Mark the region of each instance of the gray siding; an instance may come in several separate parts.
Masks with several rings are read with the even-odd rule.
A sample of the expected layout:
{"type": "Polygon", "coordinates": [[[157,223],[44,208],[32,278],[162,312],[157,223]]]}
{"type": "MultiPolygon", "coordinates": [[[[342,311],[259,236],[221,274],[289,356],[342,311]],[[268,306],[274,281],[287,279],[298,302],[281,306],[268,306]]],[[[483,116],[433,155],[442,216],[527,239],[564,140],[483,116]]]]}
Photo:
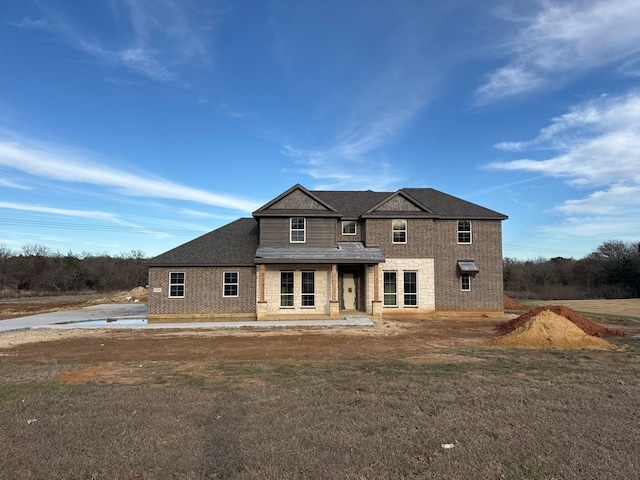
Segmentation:
{"type": "Polygon", "coordinates": [[[267,247],[283,247],[293,245],[297,247],[332,247],[336,246],[336,219],[332,218],[326,218],[306,217],[306,243],[290,243],[290,217],[264,217],[260,219],[260,246],[267,247]]]}
{"type": "Polygon", "coordinates": [[[149,285],[148,314],[149,318],[170,317],[223,317],[246,316],[253,317],[256,313],[256,267],[151,267],[149,271],[149,285]],[[169,298],[169,272],[185,272],[185,298],[169,298]],[[223,272],[238,271],[239,280],[238,297],[223,297],[223,272]]]}

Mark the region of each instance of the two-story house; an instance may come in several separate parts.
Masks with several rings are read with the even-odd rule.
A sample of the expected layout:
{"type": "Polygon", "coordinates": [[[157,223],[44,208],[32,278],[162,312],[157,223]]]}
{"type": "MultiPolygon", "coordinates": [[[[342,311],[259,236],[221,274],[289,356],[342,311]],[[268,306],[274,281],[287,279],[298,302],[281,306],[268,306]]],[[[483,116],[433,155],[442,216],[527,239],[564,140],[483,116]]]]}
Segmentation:
{"type": "Polygon", "coordinates": [[[337,317],[358,311],[374,316],[399,314],[416,315],[458,312],[501,313],[503,309],[502,248],[501,223],[507,216],[430,188],[406,188],[393,192],[355,191],[310,191],[300,185],[296,185],[252,213],[254,218],[242,218],[158,256],[150,261],[148,313],[150,318],[203,317],[226,319],[245,317],[257,319],[320,317],[337,317]]]}

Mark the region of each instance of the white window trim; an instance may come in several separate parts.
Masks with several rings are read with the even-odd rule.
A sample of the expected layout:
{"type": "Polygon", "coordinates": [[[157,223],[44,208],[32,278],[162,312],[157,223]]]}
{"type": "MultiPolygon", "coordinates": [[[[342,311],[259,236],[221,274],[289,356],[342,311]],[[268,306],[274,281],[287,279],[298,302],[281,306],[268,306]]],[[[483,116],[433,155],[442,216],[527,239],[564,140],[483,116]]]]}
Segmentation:
{"type": "Polygon", "coordinates": [[[224,271],[223,274],[223,297],[226,298],[234,298],[239,296],[239,272],[237,271],[224,271]],[[226,286],[228,285],[235,285],[236,287],[236,294],[234,295],[227,295],[226,292],[226,286]],[[236,282],[231,282],[227,283],[226,280],[226,275],[228,274],[235,274],[236,276],[236,282]]]}
{"type": "Polygon", "coordinates": [[[290,243],[306,243],[306,226],[307,222],[305,217],[290,217],[289,222],[290,230],[289,239],[290,243]],[[303,227],[302,229],[296,228],[294,231],[293,226],[293,220],[295,219],[299,219],[301,218],[303,222],[303,227]],[[303,235],[303,240],[294,240],[292,239],[292,235],[295,230],[297,232],[302,231],[303,235]]]}
{"type": "Polygon", "coordinates": [[[287,271],[280,271],[280,283],[279,281],[280,289],[280,293],[279,308],[284,309],[295,309],[295,272],[286,270],[287,271]],[[282,289],[282,274],[291,272],[293,279],[293,292],[291,293],[283,294],[281,289],[282,289]],[[283,295],[290,297],[293,299],[292,305],[282,305],[282,299],[283,295]]]}
{"type": "Polygon", "coordinates": [[[181,271],[169,271],[169,285],[168,298],[185,298],[186,288],[186,276],[185,272],[181,271]],[[182,283],[172,283],[172,274],[182,274],[183,278],[182,283]],[[182,286],[182,290],[183,294],[181,295],[172,295],[172,286],[182,286]]]}
{"type": "Polygon", "coordinates": [[[352,236],[357,235],[357,222],[355,221],[342,221],[342,235],[348,236],[352,236]],[[354,224],[354,231],[353,233],[347,232],[345,232],[345,224],[349,224],[352,223],[354,224]]]}
{"type": "Polygon", "coordinates": [[[456,235],[457,243],[467,245],[472,244],[473,238],[473,229],[471,220],[458,220],[456,223],[456,235]],[[465,221],[469,222],[469,229],[468,231],[464,230],[460,230],[460,223],[461,221],[465,221]],[[460,234],[462,233],[468,233],[469,235],[469,241],[467,242],[461,242],[460,239],[460,234]]]}
{"type": "Polygon", "coordinates": [[[315,309],[316,307],[315,299],[316,283],[316,278],[315,271],[301,271],[301,280],[300,297],[301,305],[300,303],[301,308],[308,309],[315,309]],[[304,282],[303,276],[307,273],[312,274],[313,278],[313,293],[307,293],[303,292],[304,282]],[[304,305],[303,297],[310,296],[313,298],[313,305],[304,305]]]}
{"type": "Polygon", "coordinates": [[[408,221],[405,219],[393,219],[392,222],[392,232],[391,230],[392,238],[392,243],[395,244],[405,244],[407,243],[408,235],[408,221]],[[398,222],[396,221],[400,221],[404,222],[404,229],[402,230],[395,230],[394,227],[394,222],[398,222]],[[404,232],[404,241],[395,241],[395,232],[404,232]]]}
{"type": "MultiPolygon", "coordinates": [[[[398,276],[397,271],[393,270],[389,270],[387,271],[383,271],[383,280],[382,284],[383,288],[383,297],[382,295],[383,301],[383,308],[397,308],[398,306],[398,276]],[[391,304],[387,305],[385,302],[385,296],[386,294],[384,290],[385,284],[384,277],[386,273],[391,273],[395,274],[395,293],[392,295],[395,295],[395,303],[391,305],[391,304]]],[[[390,295],[392,294],[388,294],[386,295],[390,295]]]]}
{"type": "Polygon", "coordinates": [[[464,292],[471,291],[472,285],[472,278],[471,274],[467,273],[462,273],[460,276],[460,290],[464,292]],[[464,288],[463,278],[468,278],[468,288],[464,288]]]}
{"type": "Polygon", "coordinates": [[[419,303],[418,292],[418,271],[414,270],[403,271],[403,308],[417,308],[419,303]],[[405,284],[405,273],[415,273],[415,293],[409,293],[405,292],[404,288],[405,284]],[[415,296],[415,301],[416,299],[415,305],[406,305],[406,295],[411,295],[415,296]]]}

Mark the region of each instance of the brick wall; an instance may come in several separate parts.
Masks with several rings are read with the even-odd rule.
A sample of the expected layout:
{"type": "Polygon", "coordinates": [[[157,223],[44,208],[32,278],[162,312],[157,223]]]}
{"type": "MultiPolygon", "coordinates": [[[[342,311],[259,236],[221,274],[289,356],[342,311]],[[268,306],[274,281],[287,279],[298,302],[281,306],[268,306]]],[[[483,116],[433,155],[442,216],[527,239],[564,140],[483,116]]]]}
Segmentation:
{"type": "Polygon", "coordinates": [[[386,258],[433,258],[433,233],[434,229],[433,225],[434,221],[430,219],[407,219],[407,244],[394,244],[392,241],[392,219],[367,219],[366,223],[365,240],[366,245],[377,245],[381,248],[386,258]]]}
{"type": "Polygon", "coordinates": [[[256,296],[256,269],[252,267],[195,267],[177,268],[151,267],[149,271],[149,288],[148,311],[149,317],[177,317],[181,316],[218,317],[255,316],[256,312],[255,300],[256,296]],[[170,272],[185,272],[185,298],[169,298],[169,277],[170,272]],[[239,285],[238,290],[238,297],[223,297],[223,273],[233,271],[238,272],[239,285]]]}
{"type": "Polygon", "coordinates": [[[435,222],[434,238],[435,242],[435,265],[436,309],[441,310],[458,310],[503,311],[502,235],[500,221],[472,220],[472,244],[457,244],[457,220],[443,220],[435,222]],[[471,291],[461,291],[460,279],[457,273],[457,261],[465,259],[474,260],[480,270],[471,281],[471,291]]]}

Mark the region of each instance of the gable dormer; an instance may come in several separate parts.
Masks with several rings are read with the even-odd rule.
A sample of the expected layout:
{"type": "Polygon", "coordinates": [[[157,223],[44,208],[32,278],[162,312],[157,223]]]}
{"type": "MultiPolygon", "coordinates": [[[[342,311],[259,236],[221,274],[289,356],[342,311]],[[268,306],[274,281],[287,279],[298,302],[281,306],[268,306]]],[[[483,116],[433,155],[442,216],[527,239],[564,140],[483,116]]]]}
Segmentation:
{"type": "Polygon", "coordinates": [[[335,208],[324,201],[301,185],[297,184],[257,210],[253,213],[253,217],[302,215],[303,216],[318,216],[339,217],[340,213],[335,208]]]}
{"type": "Polygon", "coordinates": [[[400,190],[390,195],[363,214],[363,218],[372,217],[395,217],[399,216],[420,217],[434,217],[435,213],[427,207],[419,202],[403,191],[400,190]]]}

